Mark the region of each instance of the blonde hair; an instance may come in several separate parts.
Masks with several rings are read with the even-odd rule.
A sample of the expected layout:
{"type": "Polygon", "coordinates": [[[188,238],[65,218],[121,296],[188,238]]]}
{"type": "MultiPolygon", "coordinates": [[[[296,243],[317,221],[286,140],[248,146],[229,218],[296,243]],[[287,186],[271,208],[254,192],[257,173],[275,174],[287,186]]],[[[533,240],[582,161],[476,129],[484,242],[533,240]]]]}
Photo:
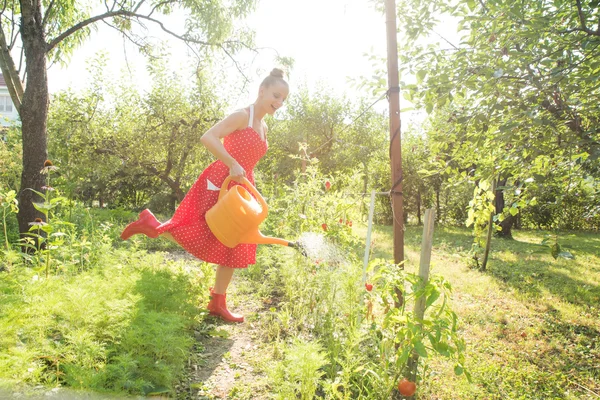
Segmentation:
{"type": "Polygon", "coordinates": [[[269,75],[263,80],[260,86],[263,87],[268,87],[276,83],[280,82],[287,86],[288,86],[288,84],[283,77],[284,75],[284,71],[278,68],[273,68],[269,75]]]}

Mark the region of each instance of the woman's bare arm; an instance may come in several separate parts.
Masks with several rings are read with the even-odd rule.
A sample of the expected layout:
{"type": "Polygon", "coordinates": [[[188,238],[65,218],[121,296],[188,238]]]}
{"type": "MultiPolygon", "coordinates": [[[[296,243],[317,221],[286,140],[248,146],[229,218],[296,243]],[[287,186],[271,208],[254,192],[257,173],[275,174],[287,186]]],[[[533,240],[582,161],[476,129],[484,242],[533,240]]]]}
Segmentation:
{"type": "Polygon", "coordinates": [[[239,129],[243,129],[247,125],[248,119],[247,113],[242,109],[233,113],[209,129],[201,138],[201,142],[215,157],[223,162],[226,166],[230,168],[230,175],[237,179],[245,176],[245,171],[239,164],[226,150],[221,140],[229,134],[239,129]]]}

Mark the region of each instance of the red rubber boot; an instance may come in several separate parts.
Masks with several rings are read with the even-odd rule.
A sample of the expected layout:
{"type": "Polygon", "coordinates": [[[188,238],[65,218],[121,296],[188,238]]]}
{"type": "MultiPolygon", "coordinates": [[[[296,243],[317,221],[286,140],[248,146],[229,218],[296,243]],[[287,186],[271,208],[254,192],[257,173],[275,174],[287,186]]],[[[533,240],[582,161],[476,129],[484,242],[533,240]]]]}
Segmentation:
{"type": "Polygon", "coordinates": [[[211,315],[218,316],[224,320],[230,322],[244,322],[244,316],[237,314],[232,313],[227,309],[226,302],[226,294],[219,294],[215,293],[211,287],[210,293],[211,299],[207,307],[211,315]]]}
{"type": "Polygon", "coordinates": [[[157,238],[159,235],[156,229],[161,223],[155,217],[150,210],[146,209],[139,214],[139,219],[133,222],[126,226],[126,227],[120,236],[122,240],[127,240],[131,236],[135,234],[144,234],[151,238],[157,238]]]}

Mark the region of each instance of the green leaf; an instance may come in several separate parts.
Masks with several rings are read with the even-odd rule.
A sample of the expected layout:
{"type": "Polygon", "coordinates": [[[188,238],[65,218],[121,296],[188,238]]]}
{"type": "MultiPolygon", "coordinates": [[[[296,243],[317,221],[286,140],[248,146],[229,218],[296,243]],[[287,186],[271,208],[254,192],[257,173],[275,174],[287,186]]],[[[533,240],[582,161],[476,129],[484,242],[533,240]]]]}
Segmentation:
{"type": "Polygon", "coordinates": [[[56,205],[55,204],[45,203],[38,203],[34,202],[32,203],[37,210],[45,214],[49,211],[56,207],[56,205]]]}
{"type": "Polygon", "coordinates": [[[403,351],[398,359],[398,364],[401,366],[405,364],[408,360],[410,353],[410,351],[409,347],[405,347],[403,350],[403,351]]]}
{"type": "Polygon", "coordinates": [[[461,366],[457,364],[454,368],[455,375],[459,376],[463,374],[464,370],[465,369],[461,366]]]}
{"type": "Polygon", "coordinates": [[[426,308],[430,307],[439,297],[440,295],[439,291],[435,288],[433,289],[434,291],[427,297],[426,304],[426,308]]]}
{"type": "Polygon", "coordinates": [[[446,357],[448,357],[450,356],[449,347],[447,343],[443,342],[438,342],[434,347],[437,352],[442,355],[446,357]]]}
{"type": "Polygon", "coordinates": [[[53,204],[66,202],[68,199],[62,196],[58,196],[50,200],[50,203],[53,204]]]}
{"type": "Polygon", "coordinates": [[[416,75],[417,81],[418,83],[422,83],[427,73],[428,72],[424,69],[423,69],[419,71],[418,71],[416,75]]]}
{"type": "Polygon", "coordinates": [[[431,113],[433,110],[433,103],[429,102],[426,105],[426,110],[427,114],[431,114],[431,113]]]}
{"type": "Polygon", "coordinates": [[[512,216],[516,216],[517,215],[519,211],[517,207],[511,207],[509,210],[509,211],[512,216]]]}
{"type": "Polygon", "coordinates": [[[472,383],[472,378],[470,372],[468,370],[464,370],[465,376],[466,376],[469,383],[472,383]]]}
{"type": "Polygon", "coordinates": [[[420,341],[417,341],[414,345],[414,349],[418,355],[424,358],[427,358],[428,356],[425,345],[420,341]]]}

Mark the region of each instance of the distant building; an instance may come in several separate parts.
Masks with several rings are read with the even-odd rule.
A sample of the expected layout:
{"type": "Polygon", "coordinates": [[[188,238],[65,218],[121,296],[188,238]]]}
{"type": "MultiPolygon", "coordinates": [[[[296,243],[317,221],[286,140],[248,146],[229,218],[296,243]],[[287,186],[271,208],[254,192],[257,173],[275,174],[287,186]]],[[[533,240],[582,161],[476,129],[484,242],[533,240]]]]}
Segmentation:
{"type": "Polygon", "coordinates": [[[14,123],[20,124],[19,116],[10,96],[5,80],[2,74],[0,74],[0,126],[10,126],[16,124],[14,123]]]}

